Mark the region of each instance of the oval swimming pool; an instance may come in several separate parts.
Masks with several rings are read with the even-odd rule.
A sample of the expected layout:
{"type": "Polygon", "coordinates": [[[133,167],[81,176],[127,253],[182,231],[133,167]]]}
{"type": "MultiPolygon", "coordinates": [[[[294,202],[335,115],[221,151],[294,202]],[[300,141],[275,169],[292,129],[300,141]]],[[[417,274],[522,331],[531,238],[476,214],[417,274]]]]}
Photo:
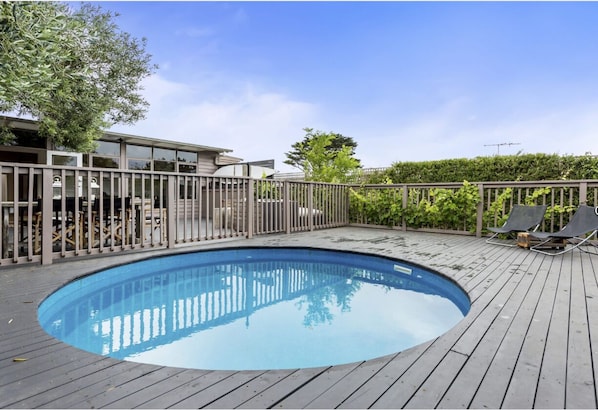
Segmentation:
{"type": "Polygon", "coordinates": [[[50,295],[39,307],[38,316],[41,326],[54,337],[83,350],[124,360],[168,366],[216,370],[254,370],[317,367],[361,361],[401,351],[441,335],[463,318],[471,308],[469,298],[459,286],[443,276],[417,266],[393,259],[356,253],[308,248],[237,248],[166,256],[114,267],[73,281],[50,295]]]}

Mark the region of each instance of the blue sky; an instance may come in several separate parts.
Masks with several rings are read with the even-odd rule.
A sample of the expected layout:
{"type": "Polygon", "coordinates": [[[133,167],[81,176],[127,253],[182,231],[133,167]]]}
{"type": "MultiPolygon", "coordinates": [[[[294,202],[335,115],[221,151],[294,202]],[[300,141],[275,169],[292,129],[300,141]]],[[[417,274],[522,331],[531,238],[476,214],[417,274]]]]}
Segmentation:
{"type": "Polygon", "coordinates": [[[144,95],[151,105],[146,119],[132,126],[114,126],[113,131],[233,149],[232,155],[248,161],[275,159],[279,172],[298,171],[282,163],[292,144],[305,138],[304,127],[351,136],[358,144],[356,154],[366,168],[390,166],[393,162],[416,161],[523,153],[598,154],[598,2],[101,2],[101,8],[121,13],[114,21],[124,31],[147,39],[147,50],[160,67],[156,74],[144,82],[144,95]]]}

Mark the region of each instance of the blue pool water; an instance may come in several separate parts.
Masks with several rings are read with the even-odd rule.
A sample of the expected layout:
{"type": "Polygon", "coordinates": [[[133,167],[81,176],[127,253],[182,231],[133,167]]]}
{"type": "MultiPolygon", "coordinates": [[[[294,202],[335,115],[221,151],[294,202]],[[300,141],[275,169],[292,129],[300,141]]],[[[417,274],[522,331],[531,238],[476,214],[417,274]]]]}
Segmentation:
{"type": "Polygon", "coordinates": [[[469,310],[470,302],[463,290],[448,279],[416,266],[386,258],[353,253],[303,248],[246,248],[190,253],[150,259],[105,270],[74,281],[49,296],[40,306],[38,316],[41,325],[48,333],[65,342],[90,352],[125,360],[169,366],[218,370],[282,369],[326,366],[365,360],[397,352],[437,337],[459,322],[469,310]]]}

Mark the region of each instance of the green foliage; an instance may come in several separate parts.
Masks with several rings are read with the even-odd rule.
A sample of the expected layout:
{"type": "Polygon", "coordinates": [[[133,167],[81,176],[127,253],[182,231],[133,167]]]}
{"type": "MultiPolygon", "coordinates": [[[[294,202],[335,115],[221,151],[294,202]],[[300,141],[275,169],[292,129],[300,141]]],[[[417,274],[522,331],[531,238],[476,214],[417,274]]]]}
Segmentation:
{"type": "Polygon", "coordinates": [[[455,230],[475,230],[477,206],[480,200],[478,187],[464,180],[463,186],[456,190],[440,188],[434,188],[429,190],[426,197],[422,197],[424,193],[421,188],[409,188],[407,206],[403,209],[402,200],[402,189],[397,188],[377,189],[351,189],[351,208],[350,219],[355,222],[362,218],[368,223],[392,227],[400,225],[404,217],[407,226],[414,228],[431,228],[455,230]]]}
{"type": "Polygon", "coordinates": [[[415,228],[423,227],[454,230],[459,230],[466,231],[475,229],[477,205],[480,199],[477,187],[464,180],[463,186],[457,190],[441,188],[433,188],[429,190],[428,197],[418,201],[418,196],[417,189],[411,189],[406,214],[408,225],[415,228]]]}
{"type": "Polygon", "coordinates": [[[483,226],[501,226],[505,223],[508,216],[508,212],[505,212],[505,204],[512,196],[513,191],[512,188],[506,188],[490,205],[487,211],[484,212],[483,219],[483,226]]]}
{"type": "Polygon", "coordinates": [[[367,223],[391,227],[400,225],[403,214],[402,199],[402,189],[393,189],[389,188],[383,189],[358,189],[350,188],[350,218],[354,220],[358,218],[364,218],[367,223]]]}
{"type": "Polygon", "coordinates": [[[313,132],[312,128],[305,128],[306,134],[304,140],[293,145],[294,150],[286,153],[288,159],[284,162],[299,168],[305,173],[305,180],[312,181],[342,183],[346,183],[350,177],[360,166],[360,161],[354,157],[354,149],[357,144],[350,139],[339,134],[331,133],[326,134],[319,131],[313,132]]]}
{"type": "Polygon", "coordinates": [[[455,159],[421,162],[401,162],[395,163],[388,169],[383,172],[375,173],[368,177],[367,183],[378,183],[385,178],[389,178],[398,183],[434,183],[464,181],[530,181],[551,180],[598,179],[598,158],[589,154],[581,156],[560,156],[556,154],[526,154],[524,155],[482,157],[471,159],[455,159]]]}
{"type": "Polygon", "coordinates": [[[531,195],[525,196],[524,201],[525,205],[540,205],[541,203],[539,200],[547,195],[551,194],[551,190],[548,186],[544,188],[539,188],[534,190],[531,195]]]}
{"type": "MultiPolygon", "coordinates": [[[[310,141],[323,135],[331,135],[330,144],[325,148],[333,154],[332,155],[344,149],[342,147],[348,147],[350,156],[354,157],[357,144],[351,137],[342,136],[342,134],[332,133],[325,134],[319,130],[314,132],[312,128],[304,128],[303,130],[306,134],[303,140],[292,145],[292,150],[286,153],[285,154],[287,158],[283,163],[290,165],[303,171],[306,165],[306,153],[309,149],[310,141]]],[[[361,163],[358,159],[357,163],[361,163]]]]}
{"type": "MultiPolygon", "coordinates": [[[[471,160],[464,159],[394,164],[392,168],[368,176],[367,184],[383,184],[387,181],[396,181],[400,184],[421,183],[434,184],[454,181],[465,176],[464,181],[474,180],[483,182],[492,181],[537,180],[598,179],[598,158],[588,154],[581,156],[566,156],[536,154],[478,158],[471,160]]],[[[407,204],[404,208],[401,201],[392,199],[385,190],[362,187],[352,195],[350,220],[357,223],[361,218],[367,223],[396,226],[404,221],[410,228],[435,228],[449,230],[474,230],[477,222],[477,207],[481,200],[477,185],[466,182],[460,190],[440,188],[409,188],[407,204]]],[[[495,193],[482,215],[484,227],[503,225],[515,203],[531,205],[549,204],[542,230],[553,230],[566,224],[570,215],[579,205],[578,190],[551,187],[539,188],[532,191],[528,188],[518,188],[490,189],[495,193]]],[[[594,200],[588,198],[589,204],[594,200]]]]}
{"type": "Polygon", "coordinates": [[[261,199],[272,199],[277,200],[282,197],[280,184],[273,181],[263,178],[260,180],[253,180],[254,188],[254,194],[256,198],[261,199]]]}
{"type": "MultiPolygon", "coordinates": [[[[506,188],[490,205],[483,215],[483,222],[485,227],[492,226],[502,226],[506,221],[512,208],[513,201],[512,198],[513,192],[512,188],[506,188]]],[[[527,195],[523,199],[523,204],[528,205],[540,205],[551,202],[550,200],[553,193],[552,189],[548,187],[535,189],[531,194],[527,195]]],[[[577,205],[564,205],[555,204],[546,208],[545,221],[555,218],[559,218],[567,214],[571,214],[577,207],[577,205]]]]}
{"type": "MultiPolygon", "coordinates": [[[[116,14],[102,12],[98,6],[84,4],[76,11],[67,4],[54,2],[2,2],[0,8],[0,110],[5,112],[16,111],[21,115],[29,115],[40,122],[40,135],[67,149],[84,152],[93,148],[95,140],[102,135],[102,129],[117,123],[133,123],[143,118],[148,105],[141,95],[140,81],[153,73],[157,66],[149,64],[151,56],[145,53],[145,39],[137,40],[119,30],[112,20],[116,14]]],[[[7,132],[5,128],[2,133],[3,140],[7,140],[7,132]]]]}

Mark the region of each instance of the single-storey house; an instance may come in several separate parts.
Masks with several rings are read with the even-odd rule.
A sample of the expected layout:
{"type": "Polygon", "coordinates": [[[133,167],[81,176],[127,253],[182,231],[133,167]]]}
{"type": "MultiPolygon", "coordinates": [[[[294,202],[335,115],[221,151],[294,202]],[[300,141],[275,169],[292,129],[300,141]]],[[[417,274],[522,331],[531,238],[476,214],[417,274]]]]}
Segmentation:
{"type": "MultiPolygon", "coordinates": [[[[51,141],[38,135],[38,123],[32,120],[6,116],[0,116],[0,124],[9,127],[16,137],[14,143],[7,145],[0,145],[0,162],[75,166],[87,168],[111,168],[211,175],[223,166],[239,163],[242,159],[227,155],[231,149],[179,142],[106,131],[99,140],[97,149],[91,153],[68,152],[60,147],[54,146],[51,141]]],[[[4,181],[2,193],[3,200],[11,196],[11,181],[4,181]]],[[[25,190],[28,184],[22,183],[18,190],[25,190]]],[[[20,192],[19,197],[26,197],[25,192],[20,192]]]]}

